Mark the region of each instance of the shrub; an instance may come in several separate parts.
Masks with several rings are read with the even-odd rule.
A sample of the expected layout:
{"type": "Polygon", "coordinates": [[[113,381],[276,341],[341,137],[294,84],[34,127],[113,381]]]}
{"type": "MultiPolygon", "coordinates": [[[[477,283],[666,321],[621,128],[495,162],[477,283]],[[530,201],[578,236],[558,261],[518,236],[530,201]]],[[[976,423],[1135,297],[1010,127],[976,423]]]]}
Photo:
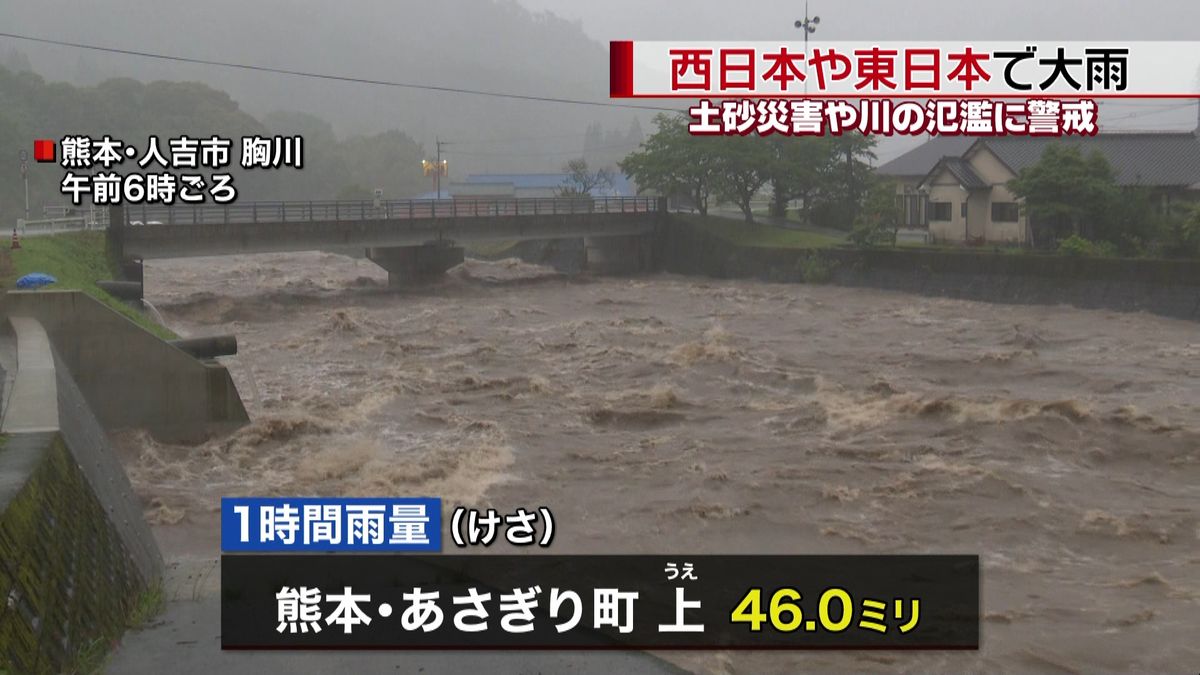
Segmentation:
{"type": "Polygon", "coordinates": [[[1076,257],[1114,257],[1119,254],[1117,246],[1108,241],[1098,241],[1094,242],[1077,235],[1072,235],[1059,243],[1058,250],[1059,254],[1076,257]]]}
{"type": "Polygon", "coordinates": [[[796,261],[801,278],[805,283],[822,284],[831,282],[835,268],[835,263],[818,253],[810,253],[796,261]]]}
{"type": "Polygon", "coordinates": [[[872,224],[861,223],[854,228],[848,236],[848,240],[857,247],[866,248],[882,245],[890,246],[895,244],[896,232],[890,224],[878,222],[872,224]]]}
{"type": "Polygon", "coordinates": [[[1120,254],[1120,248],[1115,244],[1108,241],[1097,241],[1093,243],[1094,255],[1098,257],[1118,257],[1120,254]]]}
{"type": "Polygon", "coordinates": [[[1189,206],[1180,213],[1173,214],[1167,219],[1163,241],[1163,253],[1170,256],[1189,257],[1200,256],[1200,206],[1189,206]]]}

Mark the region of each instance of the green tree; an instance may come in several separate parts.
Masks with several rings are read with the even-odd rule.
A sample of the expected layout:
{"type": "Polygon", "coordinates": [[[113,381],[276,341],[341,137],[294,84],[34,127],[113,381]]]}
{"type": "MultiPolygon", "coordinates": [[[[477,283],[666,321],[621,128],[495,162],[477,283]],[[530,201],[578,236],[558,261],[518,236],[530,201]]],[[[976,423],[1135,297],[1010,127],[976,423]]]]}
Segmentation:
{"type": "Polygon", "coordinates": [[[779,217],[786,217],[786,204],[793,199],[801,199],[804,206],[803,220],[807,221],[812,202],[819,190],[834,147],[828,138],[812,136],[777,136],[769,139],[773,155],[769,181],[772,189],[771,215],[779,217]]]}
{"type": "Polygon", "coordinates": [[[1092,230],[1096,239],[1113,243],[1119,253],[1130,256],[1136,256],[1144,253],[1170,234],[1169,229],[1173,214],[1162,212],[1155,194],[1150,188],[1142,186],[1119,188],[1119,198],[1114,199],[1105,213],[1097,215],[1092,221],[1092,230]]]}
{"type": "MultiPolygon", "coordinates": [[[[0,148],[12,148],[9,161],[0,161],[0,219],[10,224],[24,215],[24,187],[15,155],[18,148],[28,148],[33,138],[60,138],[70,133],[98,138],[108,134],[144,151],[149,135],[159,136],[161,141],[182,135],[205,138],[214,135],[233,139],[231,172],[240,200],[329,199],[348,184],[383,189],[388,199],[415,195],[428,188],[419,163],[425,152],[413,139],[397,130],[339,140],[328,123],[310,115],[292,112],[272,113],[261,122],[244,111],[228,94],[199,83],[160,81],[144,83],[128,78],[111,79],[92,87],[78,87],[61,82],[49,83],[33,72],[14,72],[0,66],[0,148]],[[300,133],[304,139],[304,169],[243,170],[238,163],[241,136],[300,133]]],[[[58,188],[64,171],[55,164],[28,163],[30,216],[38,219],[47,205],[66,205],[69,201],[58,188]]]]}
{"type": "Polygon", "coordinates": [[[770,178],[774,160],[770,146],[766,140],[757,136],[727,136],[723,137],[700,137],[710,147],[713,172],[713,192],[722,200],[733,202],[742,212],[747,223],[754,222],[751,201],[770,178]]]}
{"type": "Polygon", "coordinates": [[[852,242],[860,246],[871,246],[895,243],[896,233],[902,221],[903,213],[897,197],[895,181],[875,177],[871,180],[850,236],[852,242]]]}
{"type": "Polygon", "coordinates": [[[831,155],[822,172],[822,191],[825,204],[826,226],[849,229],[857,219],[864,195],[870,186],[873,173],[870,164],[875,158],[874,149],[877,142],[874,137],[853,133],[849,133],[831,138],[831,155]]]}
{"type": "MultiPolygon", "coordinates": [[[[331,182],[325,189],[330,190],[339,185],[350,183],[372,188],[383,188],[385,199],[394,199],[414,196],[429,189],[428,179],[422,174],[421,159],[426,155],[420,144],[402,131],[390,130],[381,133],[347,138],[339,143],[337,149],[340,162],[330,160],[333,166],[345,165],[348,173],[336,182],[331,182]]],[[[327,157],[314,157],[312,161],[306,160],[306,167],[325,162],[327,157]]],[[[443,190],[447,183],[443,177],[443,190]]]]}
{"type": "Polygon", "coordinates": [[[1162,241],[1163,253],[1170,256],[1191,257],[1200,256],[1200,205],[1191,204],[1185,206],[1177,213],[1171,214],[1167,220],[1164,229],[1162,241]]]}
{"type": "Polygon", "coordinates": [[[1009,189],[1024,201],[1024,208],[1030,220],[1032,240],[1038,246],[1051,246],[1072,233],[1088,239],[1096,239],[1096,232],[1111,218],[1113,206],[1118,203],[1120,192],[1115,182],[1113,170],[1104,157],[1098,151],[1085,158],[1076,145],[1053,144],[1047,147],[1038,162],[1024,168],[1008,184],[1009,189]]]}
{"type": "Polygon", "coordinates": [[[677,114],[661,113],[655,117],[656,131],[643,142],[637,151],[631,153],[619,163],[620,169],[636,183],[639,191],[653,190],[664,196],[686,195],[701,215],[707,214],[709,200],[713,189],[715,168],[715,149],[709,142],[710,138],[693,136],[689,133],[687,118],[677,114]]]}
{"type": "Polygon", "coordinates": [[[848,230],[872,178],[869,160],[873,159],[874,138],[853,134],[833,139],[816,137],[694,136],[688,132],[688,118],[678,115],[660,114],[655,119],[657,129],[638,149],[619,164],[621,169],[637,183],[640,190],[654,190],[667,195],[687,194],[702,214],[706,213],[710,196],[736,204],[749,223],[753,221],[751,201],[768,182],[772,185],[773,212],[779,215],[789,199],[804,199],[806,219],[815,205],[820,205],[826,221],[848,230]]]}

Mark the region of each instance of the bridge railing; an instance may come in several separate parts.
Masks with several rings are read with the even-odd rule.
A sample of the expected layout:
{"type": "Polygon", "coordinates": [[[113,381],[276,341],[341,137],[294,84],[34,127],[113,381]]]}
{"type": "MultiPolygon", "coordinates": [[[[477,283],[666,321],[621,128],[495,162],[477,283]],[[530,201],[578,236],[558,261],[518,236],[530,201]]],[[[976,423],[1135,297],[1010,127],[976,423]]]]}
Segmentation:
{"type": "Polygon", "coordinates": [[[594,213],[646,213],[659,211],[659,200],[654,197],[560,197],[556,198],[468,198],[437,200],[287,201],[249,202],[221,205],[131,205],[124,208],[128,225],[186,225],[197,224],[355,221],[362,220],[399,220],[408,219],[558,215],[594,213]]]}

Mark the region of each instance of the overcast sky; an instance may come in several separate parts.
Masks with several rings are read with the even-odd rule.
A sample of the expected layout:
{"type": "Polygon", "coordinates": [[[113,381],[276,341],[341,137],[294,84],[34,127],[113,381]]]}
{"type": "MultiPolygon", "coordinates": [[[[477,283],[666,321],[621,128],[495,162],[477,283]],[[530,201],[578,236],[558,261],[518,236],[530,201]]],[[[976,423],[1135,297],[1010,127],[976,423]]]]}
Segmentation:
{"type": "MultiPolygon", "coordinates": [[[[838,2],[814,0],[808,4],[811,14],[820,16],[819,34],[825,40],[982,40],[986,39],[1131,40],[1196,40],[1200,29],[1200,3],[1195,0],[1009,0],[1004,2],[925,0],[842,0],[838,2]]],[[[627,39],[658,40],[759,40],[794,39],[798,33],[792,23],[804,15],[804,2],[777,0],[586,0],[517,0],[533,10],[548,10],[564,18],[582,21],[585,32],[599,40],[627,39]]]]}
{"type": "MultiPolygon", "coordinates": [[[[843,0],[839,2],[812,0],[808,5],[810,14],[821,18],[816,35],[823,40],[1053,40],[1068,41],[1101,40],[1200,40],[1200,0],[1009,0],[1005,2],[925,0],[843,0]]],[[[598,40],[800,40],[802,36],[792,23],[804,15],[804,1],[756,0],[741,2],[719,0],[517,0],[532,10],[546,10],[564,18],[580,22],[586,34],[598,40]]],[[[1196,106],[1175,102],[1137,101],[1102,105],[1100,118],[1103,128],[1189,129],[1197,126],[1196,106]]],[[[881,139],[877,154],[884,162],[912,147],[917,141],[905,138],[881,139]]]]}
{"type": "MultiPolygon", "coordinates": [[[[372,78],[602,101],[607,93],[606,48],[609,40],[803,40],[793,22],[805,14],[803,0],[513,0],[275,0],[108,0],[98,4],[73,0],[0,0],[0,24],[4,31],[194,57],[372,78]],[[573,26],[505,18],[510,3],[575,22],[599,45],[587,45],[573,26]]],[[[283,108],[312,113],[331,121],[339,133],[370,133],[398,127],[430,148],[435,138],[477,138],[483,128],[487,137],[546,136],[479,148],[477,164],[491,171],[506,169],[520,153],[546,153],[545,170],[579,149],[587,124],[600,121],[607,130],[625,130],[636,113],[608,108],[529,104],[290,78],[282,76],[164,62],[0,39],[0,50],[18,48],[30,55],[34,68],[54,79],[79,79],[82,69],[91,68],[94,81],[121,75],[146,79],[198,79],[227,92],[257,116],[283,108]]],[[[822,18],[815,37],[823,41],[1081,41],[1200,40],[1200,0],[1010,0],[1004,3],[975,0],[811,0],[809,12],[822,18]]],[[[1102,103],[1099,120],[1103,129],[1193,129],[1198,124],[1195,101],[1138,101],[1102,103]]],[[[922,139],[882,138],[876,151],[881,162],[900,154],[922,139]]],[[[1180,69],[1193,69],[1197,54],[1182,54],[1180,69]]]]}

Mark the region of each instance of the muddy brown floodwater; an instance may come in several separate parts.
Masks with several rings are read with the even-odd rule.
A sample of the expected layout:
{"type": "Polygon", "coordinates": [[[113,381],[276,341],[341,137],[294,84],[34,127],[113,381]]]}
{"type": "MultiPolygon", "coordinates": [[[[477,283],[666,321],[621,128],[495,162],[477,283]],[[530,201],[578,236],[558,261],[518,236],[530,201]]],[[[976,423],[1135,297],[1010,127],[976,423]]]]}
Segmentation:
{"type": "Polygon", "coordinates": [[[979,652],[670,653],[665,657],[701,672],[1195,671],[1200,663],[1200,325],[1139,314],[974,303],[871,290],[658,276],[629,279],[572,279],[514,261],[466,263],[434,287],[391,292],[374,264],[323,253],[152,262],[146,270],[148,296],[178,333],[237,333],[240,354],[226,360],[254,422],[235,434],[194,447],[162,445],[134,432],[117,439],[168,557],[216,553],[220,495],[438,495],[453,503],[504,508],[548,504],[556,512],[556,552],[979,553],[983,562],[983,645],[979,652]]]}

